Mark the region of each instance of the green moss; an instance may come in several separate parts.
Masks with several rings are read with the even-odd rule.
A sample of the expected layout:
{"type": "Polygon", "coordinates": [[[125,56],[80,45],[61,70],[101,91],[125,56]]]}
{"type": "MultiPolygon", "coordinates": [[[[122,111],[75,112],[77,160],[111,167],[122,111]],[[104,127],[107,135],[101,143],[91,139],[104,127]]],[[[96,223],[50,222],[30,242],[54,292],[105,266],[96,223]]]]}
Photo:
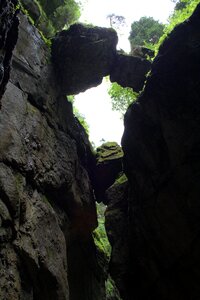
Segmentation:
{"type": "Polygon", "coordinates": [[[104,223],[104,216],[105,206],[101,204],[97,204],[98,221],[98,225],[97,229],[93,232],[93,236],[95,244],[99,251],[104,253],[105,257],[108,263],[110,257],[111,251],[111,247],[109,242],[107,236],[104,223]]]}
{"type": "Polygon", "coordinates": [[[114,282],[110,276],[108,276],[108,277],[105,284],[106,292],[106,299],[110,299],[121,300],[119,293],[114,282]]]}
{"type": "Polygon", "coordinates": [[[96,149],[97,153],[97,159],[98,163],[100,163],[109,160],[119,159],[123,157],[123,151],[121,147],[115,142],[106,142],[96,149]]]}
{"type": "Polygon", "coordinates": [[[20,9],[22,13],[27,16],[27,17],[29,21],[32,25],[35,25],[35,23],[33,19],[30,15],[28,11],[28,9],[27,11],[21,2],[20,0],[18,6],[19,11],[20,9]]]}
{"type": "Polygon", "coordinates": [[[160,46],[169,35],[171,32],[175,27],[176,26],[181,23],[188,19],[192,14],[194,11],[196,7],[200,2],[200,0],[180,0],[179,2],[181,9],[175,9],[173,14],[172,15],[169,19],[169,23],[165,26],[164,30],[164,34],[161,37],[157,44],[155,50],[157,56],[158,51],[160,46]]]}
{"type": "Polygon", "coordinates": [[[114,184],[123,184],[123,183],[128,181],[128,180],[127,176],[123,173],[120,177],[117,178],[114,184]]]}

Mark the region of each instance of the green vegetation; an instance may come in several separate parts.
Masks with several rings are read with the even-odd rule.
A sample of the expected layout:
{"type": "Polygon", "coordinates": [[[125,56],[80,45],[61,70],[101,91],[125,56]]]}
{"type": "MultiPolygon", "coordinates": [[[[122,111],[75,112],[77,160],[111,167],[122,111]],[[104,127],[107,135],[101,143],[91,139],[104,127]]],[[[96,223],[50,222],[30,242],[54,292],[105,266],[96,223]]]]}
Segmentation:
{"type": "Polygon", "coordinates": [[[66,27],[74,23],[79,19],[80,15],[80,5],[74,0],[20,0],[19,2],[21,11],[27,15],[28,15],[29,19],[33,25],[33,22],[37,28],[43,33],[45,37],[50,38],[54,36],[56,32],[61,30],[66,27]]]}
{"type": "Polygon", "coordinates": [[[116,180],[114,184],[122,184],[128,180],[127,176],[123,173],[116,179],[116,180]]]}
{"type": "MultiPolygon", "coordinates": [[[[170,16],[168,24],[164,26],[164,25],[150,17],[143,17],[138,21],[133,22],[131,26],[131,30],[129,38],[131,45],[131,53],[134,53],[134,50],[139,46],[144,46],[152,50],[157,54],[160,46],[176,25],[181,23],[190,17],[196,7],[200,2],[200,0],[172,0],[176,5],[173,14],[170,16]]],[[[136,100],[139,95],[130,88],[124,88],[120,86],[116,83],[113,83],[110,88],[108,92],[111,98],[112,104],[112,109],[120,112],[124,114],[130,104],[136,100]]]]}
{"type": "Polygon", "coordinates": [[[98,223],[98,227],[97,228],[93,233],[95,244],[99,251],[104,253],[105,257],[106,260],[109,261],[111,251],[111,247],[109,242],[107,236],[104,223],[104,218],[105,206],[102,204],[97,204],[98,223]]]}
{"type": "MultiPolygon", "coordinates": [[[[154,45],[157,43],[160,37],[163,33],[164,25],[155,20],[151,17],[143,17],[138,21],[132,22],[131,29],[129,39],[131,46],[131,54],[135,54],[137,50],[138,46],[144,46],[154,51],[155,47],[154,45]]],[[[112,83],[110,88],[108,92],[111,98],[112,104],[112,109],[120,112],[123,116],[127,109],[129,105],[137,99],[138,93],[134,92],[131,88],[124,88],[116,83],[112,83]]]]}
{"type": "Polygon", "coordinates": [[[136,21],[132,23],[131,28],[129,39],[131,46],[131,52],[133,51],[135,47],[139,46],[152,45],[156,44],[163,33],[164,28],[164,24],[160,23],[159,21],[155,20],[151,17],[141,17],[139,21],[136,21]]]}
{"type": "Polygon", "coordinates": [[[73,111],[74,115],[78,120],[85,130],[88,135],[89,135],[89,126],[86,120],[84,115],[82,115],[76,107],[73,107],[73,111]]]}
{"type": "Polygon", "coordinates": [[[114,159],[118,159],[122,158],[124,154],[122,148],[115,142],[108,142],[104,143],[99,147],[96,150],[96,154],[97,164],[99,163],[103,163],[106,161],[112,160],[114,159]]]}
{"type": "Polygon", "coordinates": [[[85,130],[88,135],[89,135],[89,126],[86,120],[84,115],[83,115],[79,112],[78,108],[75,107],[74,103],[74,99],[75,99],[74,95],[70,95],[66,97],[68,98],[67,99],[72,105],[73,109],[73,113],[74,115],[78,120],[85,130]]]}
{"type": "MultiPolygon", "coordinates": [[[[102,204],[97,204],[98,221],[98,225],[97,229],[93,232],[93,235],[94,241],[101,258],[103,258],[103,262],[101,262],[102,266],[105,270],[107,275],[107,273],[108,265],[111,253],[111,247],[108,240],[104,224],[104,218],[105,206],[102,204]]],[[[114,299],[117,300],[121,300],[119,293],[114,282],[110,276],[108,274],[108,276],[105,282],[106,298],[108,300],[114,299]]]]}
{"type": "Polygon", "coordinates": [[[109,299],[121,300],[119,293],[114,282],[110,276],[108,276],[108,277],[105,284],[106,292],[106,299],[111,300],[109,299]]]}
{"type": "Polygon", "coordinates": [[[194,11],[196,7],[200,2],[200,0],[180,0],[178,1],[173,1],[177,3],[176,4],[175,9],[172,15],[169,19],[169,24],[165,26],[164,30],[164,34],[161,37],[156,46],[156,52],[158,52],[159,48],[159,47],[170,33],[174,28],[177,25],[183,22],[191,16],[191,15],[194,11]]]}
{"type": "Polygon", "coordinates": [[[112,83],[110,89],[108,90],[108,94],[110,95],[112,103],[112,109],[120,112],[122,115],[123,116],[126,111],[128,106],[137,99],[138,93],[134,92],[131,88],[124,88],[119,85],[116,83],[112,83]]]}

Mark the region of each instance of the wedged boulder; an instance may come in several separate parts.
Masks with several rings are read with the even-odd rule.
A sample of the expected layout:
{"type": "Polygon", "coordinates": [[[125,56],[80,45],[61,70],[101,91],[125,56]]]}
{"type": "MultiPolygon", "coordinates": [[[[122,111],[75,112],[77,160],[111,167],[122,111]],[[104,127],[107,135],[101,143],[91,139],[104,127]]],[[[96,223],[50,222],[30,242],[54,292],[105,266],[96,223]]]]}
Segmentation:
{"type": "Polygon", "coordinates": [[[146,79],[146,74],[150,71],[151,67],[151,62],[143,58],[138,57],[129,55],[119,54],[118,54],[116,58],[115,63],[112,68],[110,74],[110,78],[111,82],[116,82],[123,87],[128,87],[133,88],[134,91],[137,92],[141,91],[144,85],[144,83],[146,79]]]}
{"type": "Polygon", "coordinates": [[[199,4],[190,19],[176,27],[160,48],[159,53],[152,66],[152,71],[143,93],[135,104],[131,105],[125,116],[125,130],[122,142],[124,153],[124,161],[126,173],[128,177],[131,191],[129,198],[130,242],[130,257],[128,273],[130,277],[129,288],[129,299],[154,300],[198,299],[200,294],[200,256],[200,240],[199,236],[200,228],[200,150],[200,83],[200,6],[199,4]]]}
{"type": "Polygon", "coordinates": [[[115,181],[116,179],[122,171],[122,164],[123,152],[121,147],[115,142],[107,142],[98,147],[97,150],[96,158],[97,160],[96,173],[95,194],[98,202],[104,202],[106,201],[105,192],[115,181]]]}
{"type": "Polygon", "coordinates": [[[63,92],[68,95],[75,94],[82,92],[89,88],[99,85],[102,81],[103,77],[109,74],[116,55],[116,47],[118,39],[116,32],[112,29],[97,27],[89,27],[86,25],[78,24],[74,24],[67,30],[65,30],[57,34],[52,43],[52,58],[56,72],[59,84],[61,87],[63,92]]]}

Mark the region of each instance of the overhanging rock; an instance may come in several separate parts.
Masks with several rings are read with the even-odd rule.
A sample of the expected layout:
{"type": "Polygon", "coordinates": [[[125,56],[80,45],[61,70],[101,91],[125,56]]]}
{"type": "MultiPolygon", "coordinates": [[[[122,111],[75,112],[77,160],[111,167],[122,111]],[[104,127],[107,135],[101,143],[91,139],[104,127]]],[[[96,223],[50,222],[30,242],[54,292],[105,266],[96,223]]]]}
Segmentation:
{"type": "Polygon", "coordinates": [[[128,55],[119,54],[116,49],[118,39],[117,34],[112,28],[91,27],[81,24],[74,24],[67,30],[65,30],[57,34],[52,43],[52,58],[57,78],[57,83],[61,86],[62,92],[68,95],[77,94],[97,85],[101,84],[103,77],[109,75],[112,82],[116,82],[123,87],[131,87],[134,91],[139,92],[143,87],[147,73],[151,67],[151,63],[144,58],[128,55]]]}
{"type": "Polygon", "coordinates": [[[74,24],[67,30],[62,31],[54,38],[52,46],[52,57],[57,74],[58,81],[62,88],[63,92],[69,95],[85,91],[87,89],[99,85],[102,81],[103,77],[109,74],[117,54],[116,51],[116,47],[118,39],[116,32],[112,29],[96,27],[90,27],[79,24],[74,24]]]}

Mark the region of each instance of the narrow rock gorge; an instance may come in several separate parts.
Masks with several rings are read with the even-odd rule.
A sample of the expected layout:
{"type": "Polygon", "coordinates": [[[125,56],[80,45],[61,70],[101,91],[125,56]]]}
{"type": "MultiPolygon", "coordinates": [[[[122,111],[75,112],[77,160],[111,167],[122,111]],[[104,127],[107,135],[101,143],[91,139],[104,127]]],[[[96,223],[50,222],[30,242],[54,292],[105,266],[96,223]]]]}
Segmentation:
{"type": "Polygon", "coordinates": [[[109,298],[105,286],[108,275],[113,278],[123,300],[197,300],[200,296],[200,240],[199,175],[200,113],[200,3],[190,19],[176,27],[164,42],[152,64],[147,59],[121,54],[116,50],[117,36],[115,30],[76,24],[56,34],[50,47],[36,27],[17,9],[15,0],[2,0],[0,6],[0,146],[0,300],[119,300],[119,293],[109,298]],[[105,75],[110,75],[112,81],[141,92],[137,101],[128,108],[125,117],[125,129],[122,141],[122,150],[114,143],[105,144],[94,154],[84,128],[73,114],[72,105],[65,96],[79,92],[100,84],[105,75]],[[93,232],[97,226],[96,202],[106,203],[105,224],[112,251],[108,268],[94,241],[93,232]]]}

